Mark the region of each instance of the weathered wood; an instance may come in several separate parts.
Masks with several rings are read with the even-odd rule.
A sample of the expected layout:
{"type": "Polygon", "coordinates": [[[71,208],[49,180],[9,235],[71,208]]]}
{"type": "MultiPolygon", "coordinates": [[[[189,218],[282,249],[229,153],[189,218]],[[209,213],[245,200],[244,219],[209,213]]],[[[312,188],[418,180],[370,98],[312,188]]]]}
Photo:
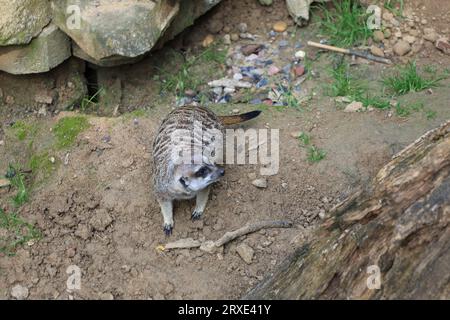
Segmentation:
{"type": "Polygon", "coordinates": [[[282,267],[246,295],[246,299],[390,299],[429,298],[450,299],[450,121],[438,128],[427,133],[397,155],[379,171],[369,190],[360,190],[331,210],[331,216],[316,230],[312,241],[301,247],[284,263],[282,267]],[[367,273],[369,265],[379,267],[381,284],[379,289],[370,289],[367,283],[371,274],[367,273]]]}

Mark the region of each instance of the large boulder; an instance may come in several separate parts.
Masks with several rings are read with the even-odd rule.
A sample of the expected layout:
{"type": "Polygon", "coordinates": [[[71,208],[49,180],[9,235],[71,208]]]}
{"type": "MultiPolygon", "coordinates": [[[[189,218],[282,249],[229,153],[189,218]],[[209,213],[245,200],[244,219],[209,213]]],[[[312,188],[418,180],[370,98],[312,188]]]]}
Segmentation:
{"type": "Polygon", "coordinates": [[[0,6],[1,10],[0,19],[0,46],[17,45],[26,44],[39,34],[46,25],[48,25],[51,19],[51,12],[49,2],[48,0],[0,0],[0,6]]]}
{"type": "Polygon", "coordinates": [[[33,39],[29,44],[12,46],[0,47],[0,70],[13,74],[26,74],[46,72],[57,66],[71,56],[71,44],[69,38],[56,26],[52,24],[45,27],[38,37],[33,39]]]}
{"type": "Polygon", "coordinates": [[[101,62],[105,60],[111,60],[120,61],[122,57],[124,62],[128,62],[127,58],[136,58],[151,50],[151,49],[179,11],[179,2],[168,0],[153,1],[147,0],[100,0],[96,1],[84,0],[53,0],[52,5],[54,21],[64,32],[68,34],[89,59],[88,60],[101,62]],[[78,27],[75,20],[78,12],[80,22],[78,27]],[[75,5],[79,6],[77,10],[69,10],[75,5]]]}

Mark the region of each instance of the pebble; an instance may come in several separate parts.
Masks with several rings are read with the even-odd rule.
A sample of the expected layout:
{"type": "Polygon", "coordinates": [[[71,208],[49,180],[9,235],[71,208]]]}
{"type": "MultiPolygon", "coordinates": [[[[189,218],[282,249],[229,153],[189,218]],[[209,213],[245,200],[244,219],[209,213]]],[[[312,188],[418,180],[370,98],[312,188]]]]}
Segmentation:
{"type": "Polygon", "coordinates": [[[251,264],[253,259],[254,251],[251,247],[244,243],[240,243],[236,248],[236,251],[239,255],[247,264],[251,264]]]}
{"type": "Polygon", "coordinates": [[[248,27],[246,23],[244,22],[242,22],[238,24],[238,28],[239,32],[244,33],[246,33],[248,31],[248,27]]]}
{"type": "Polygon", "coordinates": [[[96,230],[100,231],[104,231],[113,221],[113,219],[105,209],[99,209],[91,219],[90,221],[90,225],[96,230]]]}
{"type": "Polygon", "coordinates": [[[273,65],[271,65],[268,70],[268,74],[270,75],[274,75],[278,73],[279,73],[280,69],[277,67],[273,65]]]}
{"type": "Polygon", "coordinates": [[[450,55],[450,45],[449,41],[445,38],[442,38],[437,40],[435,45],[437,49],[438,49],[448,55],[450,55]]]}
{"type": "Polygon", "coordinates": [[[234,109],[233,108],[232,113],[237,114],[241,111],[238,109],[234,109]]]}
{"type": "Polygon", "coordinates": [[[232,41],[238,41],[239,39],[239,35],[234,33],[230,35],[230,37],[232,41]]]}
{"type": "Polygon", "coordinates": [[[318,214],[320,219],[324,219],[326,217],[326,213],[324,209],[322,209],[318,212],[320,213],[318,214]]]}
{"type": "Polygon", "coordinates": [[[409,43],[409,44],[413,44],[416,40],[416,37],[409,35],[405,36],[403,38],[404,42],[405,41],[409,43]]]}
{"type": "Polygon", "coordinates": [[[259,178],[261,179],[256,179],[252,181],[252,184],[258,188],[267,188],[267,179],[265,178],[259,178]]]}
{"type": "Polygon", "coordinates": [[[19,300],[23,300],[27,298],[29,294],[29,289],[21,285],[15,285],[11,290],[11,296],[16,299],[19,300]]]}
{"type": "Polygon", "coordinates": [[[424,30],[424,34],[423,38],[428,41],[433,42],[433,43],[437,41],[439,37],[438,33],[433,29],[431,28],[425,28],[424,30]]]}
{"type": "Polygon", "coordinates": [[[301,59],[305,58],[306,54],[306,52],[302,50],[299,50],[295,52],[295,58],[300,59],[301,59]]]}
{"type": "Polygon", "coordinates": [[[384,40],[385,38],[385,36],[383,32],[379,30],[375,30],[373,34],[373,38],[376,42],[380,42],[384,40]]]}
{"type": "Polygon", "coordinates": [[[246,56],[248,56],[252,54],[258,53],[263,47],[263,45],[259,44],[250,44],[246,45],[245,44],[242,48],[241,46],[241,52],[246,56]]]}
{"type": "Polygon", "coordinates": [[[411,47],[409,43],[403,40],[399,40],[394,46],[393,49],[394,53],[398,55],[399,56],[403,56],[409,52],[411,51],[411,47]]]}
{"type": "Polygon", "coordinates": [[[223,37],[223,43],[226,45],[230,45],[231,43],[231,36],[229,34],[225,34],[223,37]]]}
{"type": "Polygon", "coordinates": [[[355,101],[346,106],[346,109],[345,107],[344,112],[355,112],[359,111],[363,108],[363,104],[360,102],[355,101]]]}
{"type": "Polygon", "coordinates": [[[305,72],[305,67],[302,65],[297,65],[293,67],[294,74],[297,78],[298,77],[302,76],[305,72]]]}
{"type": "Polygon", "coordinates": [[[384,53],[382,49],[376,46],[371,46],[371,53],[376,56],[384,57],[384,53]]]}
{"type": "Polygon", "coordinates": [[[210,34],[206,36],[202,42],[202,46],[205,47],[209,47],[214,41],[214,36],[211,34],[210,34]]]}
{"type": "Polygon", "coordinates": [[[392,36],[392,33],[390,29],[385,29],[384,32],[384,36],[387,40],[388,39],[392,36]]]}
{"type": "Polygon", "coordinates": [[[277,32],[284,32],[287,28],[287,23],[283,21],[280,21],[276,22],[273,26],[273,30],[277,32]]]}
{"type": "Polygon", "coordinates": [[[2,178],[0,178],[0,188],[1,188],[5,187],[10,186],[10,180],[2,178]]]}

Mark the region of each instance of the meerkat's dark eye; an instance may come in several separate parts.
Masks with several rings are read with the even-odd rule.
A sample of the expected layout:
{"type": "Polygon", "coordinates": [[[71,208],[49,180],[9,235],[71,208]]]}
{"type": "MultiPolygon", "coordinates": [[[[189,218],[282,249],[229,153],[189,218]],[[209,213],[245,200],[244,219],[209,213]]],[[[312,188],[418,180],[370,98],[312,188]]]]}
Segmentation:
{"type": "Polygon", "coordinates": [[[202,167],[195,173],[196,178],[197,177],[205,177],[210,171],[210,169],[206,166],[202,167]]]}
{"type": "Polygon", "coordinates": [[[185,178],[181,177],[179,180],[179,182],[184,186],[182,187],[187,188],[187,184],[185,178]]]}

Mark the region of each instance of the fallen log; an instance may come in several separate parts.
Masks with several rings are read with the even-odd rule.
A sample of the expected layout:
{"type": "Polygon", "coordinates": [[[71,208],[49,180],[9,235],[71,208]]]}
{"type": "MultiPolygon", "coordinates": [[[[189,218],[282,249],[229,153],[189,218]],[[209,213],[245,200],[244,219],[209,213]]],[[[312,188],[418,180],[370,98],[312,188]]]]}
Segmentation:
{"type": "Polygon", "coordinates": [[[317,229],[311,241],[298,249],[273,275],[269,276],[247,294],[243,299],[450,299],[450,120],[440,127],[425,134],[393,158],[387,165],[382,168],[374,179],[370,187],[365,190],[361,189],[332,209],[330,217],[317,229]]]}

